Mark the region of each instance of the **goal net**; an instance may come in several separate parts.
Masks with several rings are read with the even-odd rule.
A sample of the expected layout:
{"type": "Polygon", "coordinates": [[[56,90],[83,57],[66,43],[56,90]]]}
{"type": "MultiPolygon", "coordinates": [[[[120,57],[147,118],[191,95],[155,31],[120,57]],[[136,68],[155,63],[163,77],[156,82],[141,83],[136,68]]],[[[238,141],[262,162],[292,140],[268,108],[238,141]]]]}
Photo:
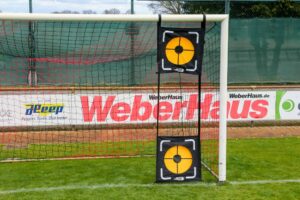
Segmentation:
{"type": "MultiPolygon", "coordinates": [[[[15,160],[102,157],[155,155],[157,99],[157,15],[90,15],[0,14],[0,160],[5,161],[15,160]]],[[[201,81],[201,160],[202,164],[221,180],[225,180],[226,125],[227,55],[228,19],[226,15],[207,15],[207,23],[203,61],[203,71],[201,81]]],[[[168,115],[161,122],[164,132],[176,132],[184,128],[195,129],[198,125],[194,122],[197,116],[197,106],[198,98],[195,94],[198,79],[184,74],[169,74],[161,79],[161,97],[171,105],[168,115]],[[185,89],[179,91],[176,83],[180,80],[185,89]],[[176,123],[176,118],[184,118],[183,123],[176,123]],[[184,100],[187,106],[177,107],[184,100]]],[[[174,27],[200,27],[202,15],[162,15],[162,25],[174,27]]]]}

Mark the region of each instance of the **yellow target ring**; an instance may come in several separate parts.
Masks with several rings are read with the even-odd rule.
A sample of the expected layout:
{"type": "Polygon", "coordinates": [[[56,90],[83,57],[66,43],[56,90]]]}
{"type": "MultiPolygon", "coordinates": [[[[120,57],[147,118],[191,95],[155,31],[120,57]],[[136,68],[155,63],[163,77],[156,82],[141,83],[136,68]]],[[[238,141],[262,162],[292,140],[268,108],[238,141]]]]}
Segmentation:
{"type": "Polygon", "coordinates": [[[189,62],[193,59],[195,48],[194,50],[194,46],[190,40],[184,37],[177,37],[172,39],[167,43],[165,53],[168,60],[170,62],[173,64],[178,65],[183,65],[189,62]]]}
{"type": "Polygon", "coordinates": [[[192,165],[193,161],[192,154],[189,149],[184,146],[178,145],[176,145],[167,150],[164,157],[164,163],[167,169],[171,172],[175,174],[180,174],[184,173],[190,169],[192,165]]]}

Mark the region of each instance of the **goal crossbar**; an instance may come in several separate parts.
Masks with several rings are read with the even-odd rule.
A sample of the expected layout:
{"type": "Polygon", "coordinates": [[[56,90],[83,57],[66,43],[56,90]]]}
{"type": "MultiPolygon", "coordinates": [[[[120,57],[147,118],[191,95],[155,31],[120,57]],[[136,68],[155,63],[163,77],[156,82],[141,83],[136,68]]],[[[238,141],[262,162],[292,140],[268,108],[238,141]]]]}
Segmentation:
{"type": "MultiPolygon", "coordinates": [[[[106,22],[104,21],[117,22],[155,22],[159,21],[159,15],[152,15],[138,14],[134,15],[122,14],[117,15],[109,14],[95,14],[91,15],[81,14],[45,14],[37,13],[39,14],[25,13],[0,13],[0,20],[15,20],[26,21],[30,20],[39,21],[74,21],[78,22],[83,21],[101,21],[106,22]]],[[[188,14],[184,15],[174,14],[169,15],[161,15],[161,21],[166,22],[199,22],[203,21],[203,14],[188,14]]],[[[221,22],[228,19],[228,15],[224,14],[219,14],[217,15],[211,14],[206,15],[206,22],[221,22]]]]}

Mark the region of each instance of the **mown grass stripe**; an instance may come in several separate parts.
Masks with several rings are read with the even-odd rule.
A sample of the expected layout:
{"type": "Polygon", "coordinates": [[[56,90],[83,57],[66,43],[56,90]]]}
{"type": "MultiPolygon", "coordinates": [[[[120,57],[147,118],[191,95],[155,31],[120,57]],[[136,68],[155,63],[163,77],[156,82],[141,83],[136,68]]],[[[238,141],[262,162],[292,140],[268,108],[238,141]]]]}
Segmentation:
{"type": "MultiPolygon", "coordinates": [[[[3,195],[19,193],[43,192],[59,191],[68,190],[79,190],[86,189],[90,190],[97,189],[121,188],[132,188],[137,187],[141,188],[162,187],[174,186],[177,187],[185,186],[192,187],[214,187],[219,185],[216,183],[206,183],[200,182],[202,183],[184,183],[178,184],[174,183],[160,184],[111,184],[86,185],[70,185],[54,187],[29,188],[23,188],[12,190],[4,190],[0,191],[0,195],[3,195]]],[[[270,184],[275,184],[296,183],[300,183],[300,179],[288,179],[286,180],[266,180],[234,181],[228,182],[228,185],[249,185],[270,184]]]]}

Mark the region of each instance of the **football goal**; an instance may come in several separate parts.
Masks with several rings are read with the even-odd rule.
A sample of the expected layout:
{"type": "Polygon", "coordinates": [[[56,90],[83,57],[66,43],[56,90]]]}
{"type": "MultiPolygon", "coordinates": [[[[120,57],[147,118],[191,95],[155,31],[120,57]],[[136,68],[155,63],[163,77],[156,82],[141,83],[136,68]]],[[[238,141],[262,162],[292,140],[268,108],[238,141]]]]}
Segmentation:
{"type": "MultiPolygon", "coordinates": [[[[201,94],[197,96],[198,88],[198,77],[182,73],[168,73],[160,78],[160,96],[157,96],[158,56],[158,21],[165,27],[197,29],[201,27],[204,15],[132,15],[28,14],[16,14],[0,13],[0,161],[6,161],[103,157],[118,157],[156,155],[156,136],[157,118],[159,118],[161,134],[177,133],[188,130],[192,132],[199,128],[200,153],[202,166],[206,168],[221,181],[226,181],[226,121],[227,89],[228,15],[206,15],[205,40],[200,82],[201,94]],[[200,104],[200,123],[196,123],[200,104]],[[162,101],[158,106],[158,98],[162,101]]],[[[187,53],[190,44],[188,41],[178,54],[184,52],[193,59],[194,54],[187,53]]],[[[174,62],[182,62],[180,56],[174,56],[174,62]]],[[[173,48],[166,54],[172,56],[173,48]]]]}

